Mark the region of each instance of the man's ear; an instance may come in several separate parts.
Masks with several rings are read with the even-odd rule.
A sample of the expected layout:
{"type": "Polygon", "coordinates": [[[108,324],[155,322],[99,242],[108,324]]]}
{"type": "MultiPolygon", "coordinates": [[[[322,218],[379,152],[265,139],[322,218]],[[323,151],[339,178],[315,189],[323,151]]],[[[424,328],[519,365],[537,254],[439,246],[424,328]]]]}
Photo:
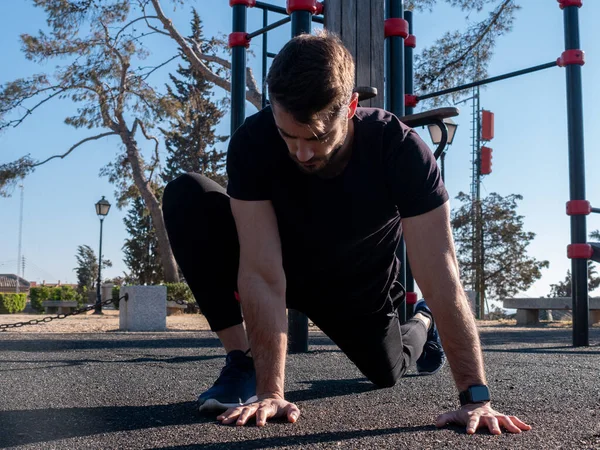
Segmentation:
{"type": "Polygon", "coordinates": [[[348,108],[348,119],[351,119],[355,115],[358,104],[359,94],[357,93],[353,93],[351,99],[351,101],[348,108]]]}

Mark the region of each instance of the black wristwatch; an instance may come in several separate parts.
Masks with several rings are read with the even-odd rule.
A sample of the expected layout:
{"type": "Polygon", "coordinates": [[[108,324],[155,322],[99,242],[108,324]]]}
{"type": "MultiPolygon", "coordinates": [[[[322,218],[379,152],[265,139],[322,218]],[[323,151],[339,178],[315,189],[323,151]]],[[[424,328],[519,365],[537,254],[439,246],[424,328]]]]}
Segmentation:
{"type": "Polygon", "coordinates": [[[479,403],[483,402],[490,401],[490,393],[489,388],[485,385],[473,385],[466,390],[460,393],[459,398],[461,406],[468,404],[479,403]]]}

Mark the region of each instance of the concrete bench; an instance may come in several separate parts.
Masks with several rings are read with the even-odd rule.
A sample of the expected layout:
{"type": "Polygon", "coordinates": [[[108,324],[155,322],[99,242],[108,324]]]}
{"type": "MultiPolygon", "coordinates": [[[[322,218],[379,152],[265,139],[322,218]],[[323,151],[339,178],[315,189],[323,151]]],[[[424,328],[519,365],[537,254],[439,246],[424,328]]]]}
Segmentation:
{"type": "Polygon", "coordinates": [[[187,305],[182,305],[173,301],[167,301],[167,316],[183,314],[187,308],[187,305]]]}
{"type": "MultiPolygon", "coordinates": [[[[539,310],[572,310],[572,297],[556,297],[554,298],[511,298],[503,299],[503,307],[506,309],[517,309],[516,315],[517,325],[533,325],[539,323],[539,310]]],[[[600,296],[593,298],[589,298],[590,322],[591,324],[600,322],[600,296]]]]}
{"type": "Polygon", "coordinates": [[[71,312],[78,308],[78,304],[76,301],[43,301],[42,305],[44,308],[46,314],[66,314],[71,312]]]}

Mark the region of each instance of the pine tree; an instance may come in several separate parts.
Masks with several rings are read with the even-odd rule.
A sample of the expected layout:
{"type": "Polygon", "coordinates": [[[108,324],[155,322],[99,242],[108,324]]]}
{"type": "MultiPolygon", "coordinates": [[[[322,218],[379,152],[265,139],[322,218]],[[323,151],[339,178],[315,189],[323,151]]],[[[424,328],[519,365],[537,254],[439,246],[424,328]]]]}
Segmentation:
{"type": "MultiPolygon", "coordinates": [[[[482,211],[485,255],[484,262],[484,278],[486,297],[492,300],[509,297],[520,291],[525,291],[541,278],[541,270],[549,266],[549,261],[541,261],[527,254],[527,248],[535,237],[535,233],[525,231],[523,217],[517,213],[518,201],[522,200],[522,195],[512,194],[504,197],[496,193],[490,193],[482,202],[482,211]]],[[[452,224],[462,280],[465,286],[474,285],[474,276],[472,219],[472,198],[461,191],[456,198],[462,205],[452,212],[452,224]]]]}
{"type": "MultiPolygon", "coordinates": [[[[122,248],[125,256],[124,261],[130,271],[126,281],[133,284],[147,285],[157,284],[165,280],[164,279],[159,249],[155,231],[152,222],[152,218],[144,204],[142,197],[137,197],[132,201],[127,216],[123,219],[130,237],[125,242],[122,248]]],[[[157,196],[162,197],[162,192],[157,188],[157,196]]]]}
{"type": "MultiPolygon", "coordinates": [[[[226,177],[224,173],[225,159],[225,152],[220,152],[215,149],[215,144],[223,142],[228,138],[215,134],[215,128],[225,113],[222,103],[218,103],[213,100],[212,84],[201,74],[192,68],[185,56],[181,57],[188,63],[186,67],[179,65],[177,71],[178,77],[171,74],[170,77],[173,87],[167,86],[168,95],[179,105],[179,111],[175,119],[170,122],[170,131],[162,130],[165,136],[165,142],[168,154],[164,171],[162,176],[164,181],[168,182],[184,172],[193,172],[202,174],[225,186],[226,182],[226,177]]],[[[206,40],[203,35],[203,29],[201,20],[197,12],[193,10],[191,39],[199,45],[204,53],[211,52],[216,44],[211,40],[206,40]]]]}
{"type": "MultiPolygon", "coordinates": [[[[98,274],[98,258],[95,254],[94,250],[88,245],[79,245],[77,248],[76,258],[78,266],[74,269],[77,273],[78,285],[77,291],[81,294],[94,289],[98,274]]],[[[103,258],[102,265],[103,269],[108,267],[112,267],[112,262],[103,258]]]]}

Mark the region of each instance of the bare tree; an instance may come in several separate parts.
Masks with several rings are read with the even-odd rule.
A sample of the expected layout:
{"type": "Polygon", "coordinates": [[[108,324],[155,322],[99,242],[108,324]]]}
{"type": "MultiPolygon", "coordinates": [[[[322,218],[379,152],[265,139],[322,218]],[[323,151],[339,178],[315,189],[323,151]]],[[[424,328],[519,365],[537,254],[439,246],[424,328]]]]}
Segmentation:
{"type": "Polygon", "coordinates": [[[7,196],[9,188],[36,168],[56,158],[63,159],[87,142],[110,136],[118,137],[124,150],[120,156],[122,172],[130,175],[133,189],[138,190],[151,214],[161,251],[166,281],[177,281],[178,273],[164,224],[160,204],[150,185],[159,161],[158,154],[159,139],[150,133],[157,122],[172,116],[178,107],[169,97],[159,94],[147,81],[151,74],[170,60],[177,58],[178,54],[156,66],[134,68],[135,62],[143,60],[149,54],[141,44],[141,39],[155,32],[137,32],[134,24],[150,18],[143,16],[131,19],[129,1],[96,2],[92,0],[67,1],[57,0],[36,0],[35,4],[46,11],[50,33],[40,32],[35,36],[24,34],[21,38],[25,55],[28,59],[38,62],[66,60],[53,74],[43,73],[9,82],[0,88],[0,129],[16,127],[49,101],[60,98],[68,98],[80,106],[75,115],[65,118],[64,122],[76,128],[86,128],[97,132],[73,145],[64,153],[39,162],[26,155],[16,161],[0,166],[0,193],[7,196]],[[137,141],[139,134],[153,143],[154,151],[148,162],[143,156],[137,141]]]}

